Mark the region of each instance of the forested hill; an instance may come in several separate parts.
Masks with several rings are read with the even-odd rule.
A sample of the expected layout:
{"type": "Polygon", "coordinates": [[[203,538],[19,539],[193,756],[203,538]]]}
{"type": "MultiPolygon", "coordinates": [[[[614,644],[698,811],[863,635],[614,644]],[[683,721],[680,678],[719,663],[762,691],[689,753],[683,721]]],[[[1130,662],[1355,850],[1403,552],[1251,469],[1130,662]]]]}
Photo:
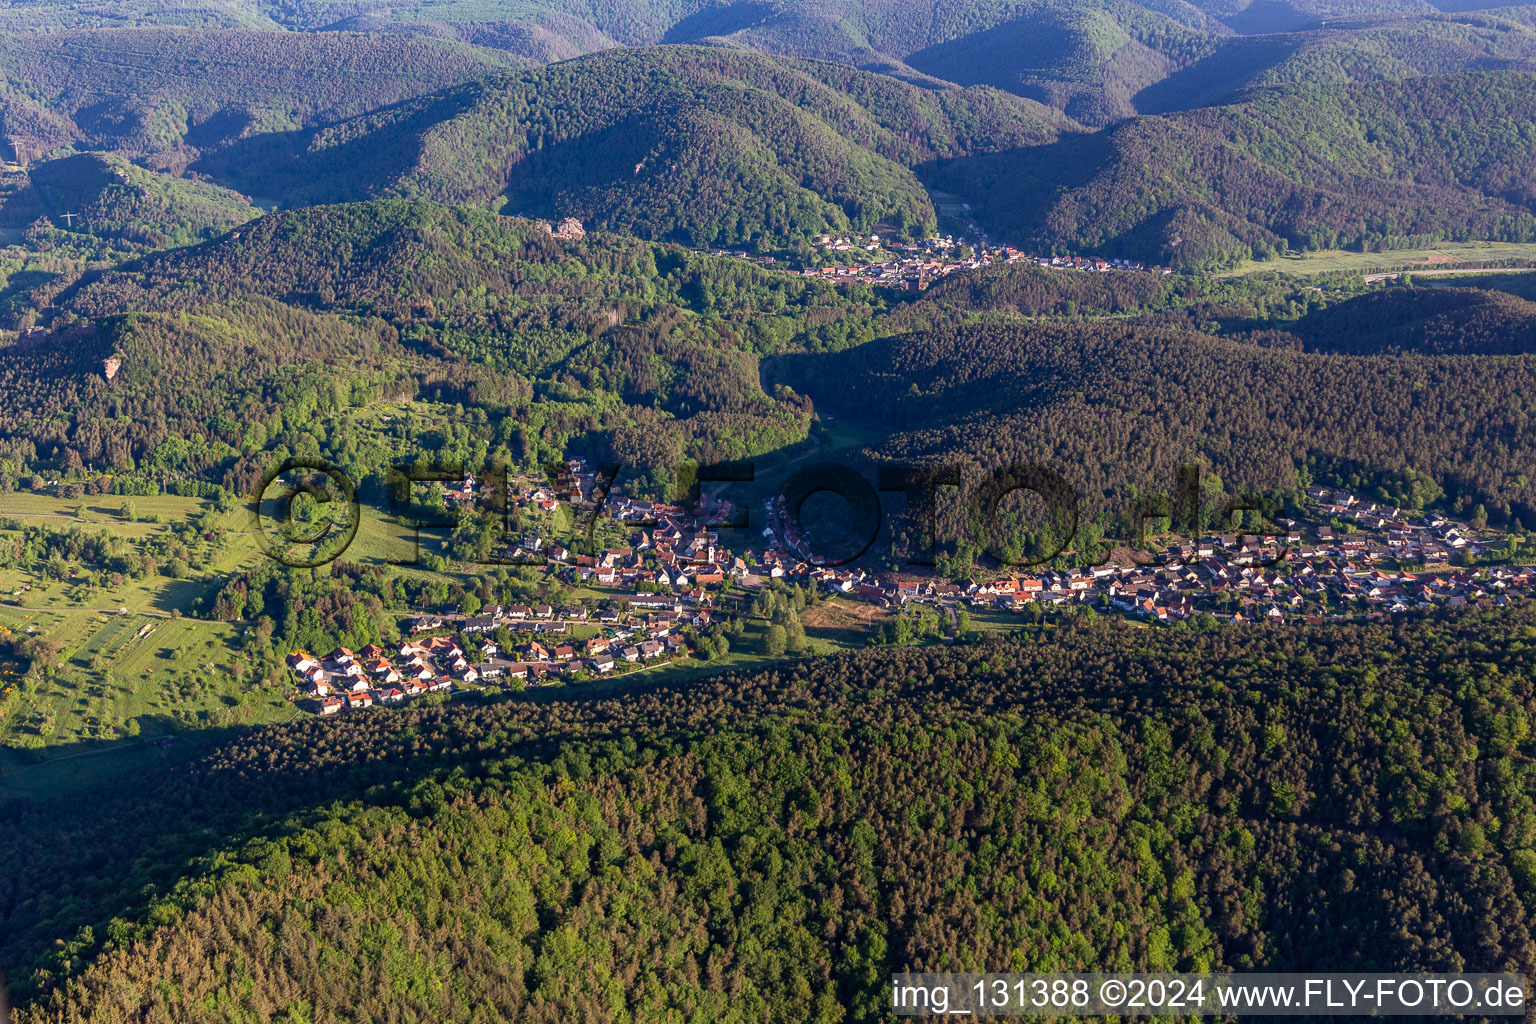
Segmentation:
{"type": "MultiPolygon", "coordinates": [[[[477,290],[509,291],[530,275],[552,294],[566,284],[555,266],[568,249],[535,222],[499,217],[484,211],[422,202],[386,201],[305,208],[268,215],[236,232],[193,249],[155,255],[89,279],[63,297],[63,310],[79,315],[98,316],[137,310],[187,309],[202,304],[257,295],[314,308],[389,313],[433,306],[477,290]]],[[[628,239],[605,237],[581,249],[619,275],[655,267],[651,246],[628,239]]],[[[593,291],[598,282],[591,281],[583,291],[593,291]]]]}
{"type": "Polygon", "coordinates": [[[1340,86],[1318,85],[1258,90],[1241,104],[1131,120],[1102,134],[1065,137],[1055,145],[948,163],[939,185],[972,196],[982,223],[1001,236],[1196,267],[1271,250],[1285,242],[1296,247],[1354,246],[1461,238],[1525,240],[1536,236],[1536,139],[1530,132],[1529,113],[1536,108],[1536,74],[1489,73],[1340,86]]]}
{"type": "Polygon", "coordinates": [[[0,13],[0,28],[91,27],[161,21],[231,28],[286,28],[305,33],[345,30],[432,35],[497,49],[512,58],[547,63],[615,47],[666,44],[707,44],[788,57],[826,60],[910,78],[953,71],[962,83],[989,82],[1032,96],[1055,99],[1087,119],[1124,115],[1131,92],[1183,63],[1202,41],[1228,31],[1220,22],[1181,0],[1138,4],[1123,0],[948,0],[820,0],[814,4],[793,0],[536,0],[532,2],[497,0],[401,0],[387,4],[337,4],[321,0],[288,0],[280,5],[248,0],[207,0],[203,11],[184,4],[172,14],[139,0],[110,0],[85,10],[45,0],[0,13]],[[966,49],[977,56],[970,62],[960,56],[966,49]]]}
{"type": "Polygon", "coordinates": [[[562,310],[547,314],[551,326],[593,331],[652,314],[655,306],[673,302],[720,321],[777,308],[789,312],[802,305],[853,307],[866,289],[839,289],[831,283],[612,234],[590,234],[581,239],[556,238],[549,222],[506,217],[473,207],[452,207],[426,201],[382,200],[296,209],[266,215],[225,236],[188,249],[151,255],[111,270],[84,277],[56,297],[60,321],[136,311],[188,310],[208,303],[264,297],[317,310],[430,320],[519,310],[530,304],[562,310]]]}
{"type": "Polygon", "coordinates": [[[549,225],[423,202],[379,201],[271,214],[199,246],[147,256],[112,271],[54,278],[19,294],[31,310],[49,308],[44,336],[0,351],[0,441],[121,473],[153,465],[247,490],[279,449],[315,446],[311,418],[330,422],[324,453],[366,476],[383,458],[360,451],[344,409],[385,397],[421,395],[477,405],[479,451],[535,468],[539,459],[563,458],[578,444],[616,445],[631,464],[671,468],[686,455],[707,460],[743,457],[801,441],[809,421],[801,402],[770,397],[760,387],[757,358],[785,348],[838,348],[872,337],[871,319],[884,303],[865,286],[849,289],[748,264],[607,234],[557,240],[549,225]],[[114,381],[103,378],[103,359],[123,360],[114,381]]]}
{"type": "Polygon", "coordinates": [[[1134,494],[1166,489],[1176,464],[1201,458],[1220,480],[1268,493],[1297,491],[1297,468],[1315,457],[1344,460],[1385,474],[1426,473],[1452,496],[1481,501],[1505,516],[1536,523],[1536,493],[1527,467],[1536,459],[1536,442],[1528,425],[1536,414],[1536,357],[1449,356],[1414,352],[1361,356],[1301,352],[1190,332],[1121,323],[947,326],[881,339],[841,353],[784,357],[777,372],[824,411],[878,417],[891,433],[865,450],[872,460],[915,460],[985,468],[1039,463],[1063,473],[1083,500],[1084,515],[1125,510],[1134,494]]]}
{"type": "Polygon", "coordinates": [[[437,39],[343,33],[306,34],[253,31],[195,31],[176,27],[0,35],[0,143],[22,161],[39,158],[66,144],[134,155],[158,154],[176,170],[200,148],[214,146],[246,134],[298,129],[341,119],[525,62],[500,53],[437,39]]]}
{"type": "Polygon", "coordinates": [[[501,206],[509,213],[578,218],[592,226],[693,243],[787,242],[823,231],[867,230],[880,223],[926,230],[936,221],[931,201],[910,168],[939,159],[1043,143],[1056,135],[1040,105],[989,89],[924,89],[836,65],[789,61],[718,49],[670,47],[613,51],[522,74],[491,77],[319,130],[286,138],[259,137],[194,167],[248,192],[307,203],[395,195],[501,206]]]}
{"type": "Polygon", "coordinates": [[[480,1019],[602,1022],[681,1015],[745,1021],[883,1021],[892,970],[1165,970],[1184,969],[1532,971],[1536,812],[1530,721],[1536,710],[1536,612],[1529,609],[1389,625],[1145,631],[1108,621],[974,646],[872,651],[598,699],[546,699],[360,714],[251,732],[209,755],[181,756],[64,804],[0,808],[0,960],[20,999],[19,1024],[86,1019],[110,1007],[120,1020],[480,1019]],[[59,849],[84,868],[59,872],[59,849]]]}
{"type": "Polygon", "coordinates": [[[1205,53],[1225,30],[1218,23],[1184,2],[1140,5],[1124,0],[1057,0],[1053,3],[1015,2],[916,3],[911,0],[868,0],[840,5],[787,2],[723,6],[686,19],[668,33],[668,42],[705,41],[782,55],[835,61],[907,77],[915,73],[965,85],[991,85],[1047,104],[1086,124],[1100,125],[1135,112],[1131,99],[1137,92],[1205,53]]]}
{"type": "Polygon", "coordinates": [[[1527,7],[1449,14],[1335,17],[1294,32],[1212,38],[1196,58],[1132,97],[1131,102],[1139,113],[1162,113],[1232,101],[1245,87],[1292,84],[1341,84],[1493,70],[1536,71],[1536,29],[1527,7]]]}
{"type": "MultiPolygon", "coordinates": [[[[1020,7],[1011,18],[995,26],[930,43],[903,56],[907,64],[928,75],[965,85],[989,85],[1041,101],[1086,125],[1101,126],[1137,113],[1134,96],[1207,53],[1220,38],[1189,26],[1202,21],[1180,5],[1167,5],[1160,12],[1119,0],[1066,0],[1020,7]]],[[[907,27],[922,32],[922,19],[914,17],[907,27]]]]}
{"type": "Polygon", "coordinates": [[[35,160],[64,145],[119,151],[136,158],[153,155],[176,170],[200,149],[252,134],[324,124],[527,62],[507,55],[433,38],[329,32],[192,31],[175,27],[38,33],[24,32],[0,37],[0,140],[19,160],[35,160]]]}
{"type": "Polygon", "coordinates": [[[28,229],[34,239],[78,240],[80,236],[108,240],[118,245],[159,248],[205,240],[256,217],[259,213],[246,197],[209,183],[192,181],[150,171],[117,156],[91,153],[61,158],[32,167],[24,186],[0,193],[0,225],[28,229]]]}
{"type": "Polygon", "coordinates": [[[1501,292],[1470,288],[1428,286],[1371,293],[1305,317],[1290,329],[1312,349],[1360,354],[1397,351],[1449,354],[1507,355],[1536,353],[1536,303],[1501,292]]]}

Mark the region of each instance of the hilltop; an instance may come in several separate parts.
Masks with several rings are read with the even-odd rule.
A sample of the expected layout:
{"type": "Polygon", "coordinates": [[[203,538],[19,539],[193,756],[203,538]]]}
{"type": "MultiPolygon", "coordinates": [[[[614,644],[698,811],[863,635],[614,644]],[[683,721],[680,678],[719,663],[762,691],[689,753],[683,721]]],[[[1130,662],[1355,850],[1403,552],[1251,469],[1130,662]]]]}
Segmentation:
{"type": "MultiPolygon", "coordinates": [[[[1134,494],[1165,492],[1177,464],[1201,460],[1230,492],[1296,493],[1299,472],[1313,457],[1344,459],[1386,476],[1409,470],[1429,474],[1449,493],[1536,522],[1536,492],[1524,467],[1536,454],[1519,425],[1535,412],[1536,356],[1503,359],[1406,351],[1368,357],[1309,352],[1143,323],[955,324],[888,337],[840,353],[788,357],[780,363],[782,379],[829,413],[877,417],[886,436],[864,446],[865,459],[986,467],[1046,465],[1064,475],[1081,498],[1083,518],[1120,515],[1134,494]]],[[[1316,315],[1318,330],[1349,329],[1349,303],[1316,315]]]]}
{"type": "Polygon", "coordinates": [[[1364,295],[1307,316],[1289,328],[1313,350],[1365,354],[1380,352],[1420,352],[1430,354],[1524,355],[1536,353],[1536,303],[1502,292],[1471,288],[1432,286],[1394,289],[1364,295]]]}
{"type": "Polygon", "coordinates": [[[1373,247],[1466,238],[1524,241],[1536,235],[1536,144],[1523,129],[1536,98],[1536,75],[1503,72],[1348,85],[1314,85],[1256,90],[1239,104],[1133,119],[1096,135],[1064,137],[1053,145],[951,162],[937,176],[941,187],[973,196],[982,225],[1009,239],[1199,267],[1281,248],[1373,247]]]}
{"type": "Polygon", "coordinates": [[[552,218],[572,216],[598,228],[693,244],[728,244],[759,240],[780,246],[825,231],[865,231],[884,223],[901,230],[927,230],[936,223],[932,203],[911,168],[940,159],[1037,144],[1056,137],[1049,113],[1037,104],[989,89],[925,89],[836,65],[791,61],[717,49],[670,47],[612,51],[522,74],[490,77],[321,129],[281,139],[260,137],[193,167],[252,194],[281,195],[291,202],[330,202],[379,197],[428,198],[442,202],[484,204],[513,213],[552,218]]]}
{"type": "Polygon", "coordinates": [[[756,366],[759,355],[785,344],[829,346],[855,332],[843,319],[871,315],[870,297],[840,293],[833,285],[609,234],[557,240],[547,224],[427,203],[380,201],[270,214],[204,244],[143,257],[118,269],[47,281],[32,291],[29,307],[52,307],[34,337],[0,351],[0,398],[14,414],[0,423],[0,441],[50,446],[86,462],[128,471],[169,438],[196,438],[194,459],[177,449],[177,470],[247,488],[261,472],[268,443],[316,444],[302,423],[314,415],[329,420],[329,444],[343,450],[353,430],[345,410],[394,394],[472,403],[503,421],[495,442],[521,459],[559,456],[568,444],[611,436],[642,449],[646,465],[671,466],[687,452],[725,459],[801,441],[808,423],[800,405],[763,393],[756,366]],[[121,357],[121,372],[110,384],[102,375],[103,359],[121,357]]]}
{"type": "Polygon", "coordinates": [[[1302,84],[1335,85],[1471,72],[1536,70],[1536,25],[1525,7],[1454,14],[1347,16],[1295,31],[1260,35],[1212,37],[1196,58],[1131,97],[1136,113],[1157,114],[1234,101],[1246,88],[1302,84]]]}
{"type": "Polygon", "coordinates": [[[222,187],[156,173],[111,154],[83,154],[32,165],[24,182],[0,194],[0,224],[33,227],[61,241],[104,240],[124,245],[157,248],[187,244],[218,235],[259,215],[247,198],[222,187]]]}

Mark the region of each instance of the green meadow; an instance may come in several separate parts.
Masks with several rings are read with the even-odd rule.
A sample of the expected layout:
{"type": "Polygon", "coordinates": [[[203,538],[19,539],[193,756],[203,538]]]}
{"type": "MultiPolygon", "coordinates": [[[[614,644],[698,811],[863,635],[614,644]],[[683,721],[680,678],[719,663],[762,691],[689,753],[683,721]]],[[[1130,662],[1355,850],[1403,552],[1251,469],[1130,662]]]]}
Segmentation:
{"type": "MultiPolygon", "coordinates": [[[[277,720],[294,714],[282,687],[262,684],[248,668],[236,645],[244,625],[196,620],[191,615],[196,600],[219,585],[220,577],[247,559],[261,557],[237,510],[220,517],[218,528],[226,533],[208,564],[192,565],[182,579],[159,575],[90,587],[82,578],[54,579],[10,565],[0,566],[0,631],[16,636],[42,636],[61,645],[55,668],[31,686],[24,685],[18,662],[0,662],[0,772],[7,790],[49,788],[57,779],[49,764],[69,762],[68,778],[89,774],[158,738],[214,727],[233,727],[277,720]]],[[[99,495],[71,500],[45,494],[10,493],[0,498],[0,516],[23,525],[111,532],[141,542],[207,510],[212,504],[202,499],[167,496],[130,498],[134,520],[123,519],[123,497],[99,495]]]]}
{"type": "Polygon", "coordinates": [[[1360,273],[1374,270],[1453,271],[1465,265],[1493,261],[1536,261],[1536,243],[1521,243],[1475,241],[1447,244],[1437,247],[1369,252],[1326,250],[1290,254],[1262,261],[1249,260],[1216,275],[1224,277],[1275,271],[1304,276],[1328,273],[1360,273]]]}

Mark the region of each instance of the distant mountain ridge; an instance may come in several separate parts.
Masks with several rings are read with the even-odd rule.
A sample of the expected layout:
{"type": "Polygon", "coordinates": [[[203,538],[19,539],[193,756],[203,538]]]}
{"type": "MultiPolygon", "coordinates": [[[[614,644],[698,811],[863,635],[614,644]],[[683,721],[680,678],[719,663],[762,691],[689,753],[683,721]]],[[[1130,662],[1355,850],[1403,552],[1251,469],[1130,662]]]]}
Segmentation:
{"type": "Polygon", "coordinates": [[[249,133],[300,128],[329,122],[528,62],[454,42],[403,36],[360,36],[342,33],[310,34],[263,31],[196,31],[178,28],[141,28],[122,30],[14,34],[0,38],[0,144],[22,160],[38,159],[64,146],[115,150],[139,157],[220,143],[249,133]]]}
{"type": "Polygon", "coordinates": [[[880,224],[926,232],[937,222],[931,200],[912,169],[935,160],[1039,144],[1057,136],[1052,114],[1038,104],[991,89],[920,89],[893,79],[826,63],[795,61],[715,48],[664,47],[609,51],[540,70],[488,78],[308,133],[258,137],[193,167],[248,192],[303,203],[398,197],[501,207],[507,212],[544,217],[572,216],[602,228],[694,244],[789,243],[823,231],[867,231],[880,224]]]}
{"type": "Polygon", "coordinates": [[[1271,251],[1287,243],[1298,248],[1370,246],[1475,238],[1521,241],[1536,237],[1536,139],[1529,131],[1530,111],[1536,108],[1536,74],[1501,72],[1352,85],[1313,85],[1255,90],[1233,105],[1134,119],[1099,134],[1067,136],[1053,145],[951,162],[936,177],[942,188],[971,196],[982,224],[1001,236],[1046,247],[1132,256],[1194,268],[1271,251]]]}
{"type": "MultiPolygon", "coordinates": [[[[81,35],[67,30],[93,30],[103,42],[114,31],[234,30],[273,38],[272,46],[309,48],[332,68],[356,63],[341,49],[368,52],[386,44],[347,42],[344,33],[371,33],[400,49],[383,66],[440,72],[420,48],[471,45],[470,60],[518,66],[559,62],[610,48],[664,44],[704,44],[785,57],[826,60],[919,82],[935,79],[963,84],[990,84],[1049,104],[1086,124],[1100,126],[1129,115],[1190,106],[1180,95],[1210,103],[1272,71],[1275,62],[1308,53],[1308,76],[1397,77],[1394,66],[1420,63],[1430,54],[1455,66],[1437,70],[1487,70],[1531,59],[1529,39],[1461,29],[1424,32],[1407,47],[1362,37],[1360,27],[1373,21],[1448,21],[1423,0],[1259,0],[1253,3],[1189,3],[1184,0],[820,0],[746,0],[734,3],[695,0],[643,3],[638,0],[449,0],[445,2],[227,3],[164,10],[145,0],[115,0],[84,10],[44,2],[0,13],[0,29],[17,33],[12,47],[27,52],[81,35]]],[[[283,64],[283,59],[252,50],[246,63],[258,69],[283,64]]]]}
{"type": "Polygon", "coordinates": [[[820,0],[816,3],[601,0],[436,8],[362,3],[186,9],[191,20],[221,12],[250,27],[210,29],[146,25],[126,0],[95,11],[119,27],[11,33],[0,44],[0,154],[27,164],[78,151],[108,151],[155,170],[226,185],[269,206],[416,197],[549,218],[572,216],[597,227],[690,244],[793,248],[818,232],[931,231],[938,222],[928,186],[962,196],[991,238],[1044,251],[1095,252],[1196,269],[1291,247],[1390,247],[1452,239],[1536,237],[1529,166],[1536,154],[1518,127],[1535,101],[1536,18],[1527,7],[1447,15],[1413,0],[1339,4],[1320,0],[1225,5],[1113,0],[820,0]]]}

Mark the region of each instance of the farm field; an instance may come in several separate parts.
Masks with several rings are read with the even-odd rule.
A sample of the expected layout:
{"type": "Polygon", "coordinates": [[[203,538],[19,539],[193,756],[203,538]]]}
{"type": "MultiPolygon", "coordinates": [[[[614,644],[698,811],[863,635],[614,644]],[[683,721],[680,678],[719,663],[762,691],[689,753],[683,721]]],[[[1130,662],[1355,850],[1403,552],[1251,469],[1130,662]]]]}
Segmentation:
{"type": "MultiPolygon", "coordinates": [[[[0,519],[12,518],[27,526],[78,527],[90,532],[101,530],[139,541],[165,531],[169,524],[195,518],[214,506],[208,499],[166,496],[124,498],[113,494],[70,499],[50,494],[13,493],[0,496],[0,519]],[[130,502],[136,518],[133,522],[122,517],[123,502],[130,502]],[[165,522],[137,521],[157,517],[165,522]]],[[[358,533],[344,557],[355,563],[401,565],[416,556],[418,531],[378,508],[363,505],[358,533]]],[[[196,574],[224,574],[259,567],[264,557],[250,511],[242,505],[217,517],[213,523],[224,535],[218,551],[204,564],[192,567],[196,574]]],[[[182,587],[174,598],[165,599],[166,580],[157,585],[99,589],[88,603],[96,608],[169,611],[175,606],[186,612],[190,601],[201,593],[201,587],[182,587]]],[[[0,566],[0,601],[30,580],[34,589],[21,601],[32,608],[68,603],[67,586],[44,587],[32,575],[0,566]]],[[[421,550],[437,550],[446,531],[423,529],[418,532],[421,550]]]]}
{"type": "Polygon", "coordinates": [[[1438,247],[1370,252],[1330,250],[1293,254],[1265,261],[1250,260],[1215,276],[1226,277],[1273,271],[1305,276],[1335,272],[1355,273],[1377,269],[1433,271],[1455,270],[1460,264],[1508,260],[1536,260],[1536,243],[1515,243],[1474,241],[1448,244],[1438,247]]]}
{"type": "MultiPolygon", "coordinates": [[[[192,612],[193,603],[215,584],[208,574],[227,570],[231,556],[238,557],[242,547],[239,536],[229,536],[214,556],[199,565],[190,565],[181,579],[160,575],[89,586],[81,579],[54,579],[8,566],[0,566],[0,604],[30,610],[121,611],[157,616],[192,612]]],[[[0,496],[0,519],[12,520],[24,527],[43,527],[58,530],[75,528],[90,534],[104,532],[140,543],[169,531],[171,524],[196,519],[213,506],[205,499],[166,496],[125,498],[114,494],[70,499],[48,494],[12,493],[0,496]],[[129,503],[133,518],[124,518],[124,502],[129,503]]],[[[216,517],[215,528],[235,535],[241,528],[239,511],[216,517]]]]}

